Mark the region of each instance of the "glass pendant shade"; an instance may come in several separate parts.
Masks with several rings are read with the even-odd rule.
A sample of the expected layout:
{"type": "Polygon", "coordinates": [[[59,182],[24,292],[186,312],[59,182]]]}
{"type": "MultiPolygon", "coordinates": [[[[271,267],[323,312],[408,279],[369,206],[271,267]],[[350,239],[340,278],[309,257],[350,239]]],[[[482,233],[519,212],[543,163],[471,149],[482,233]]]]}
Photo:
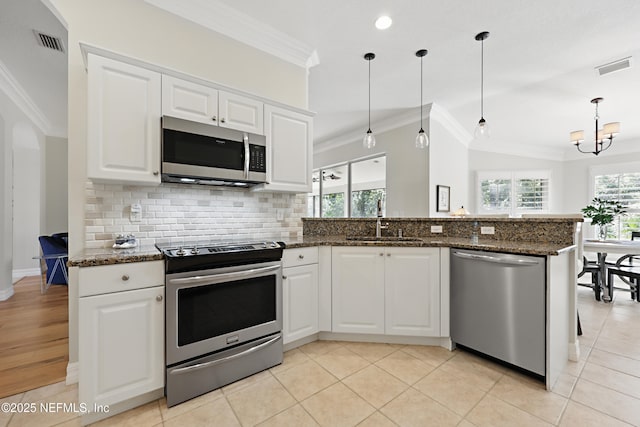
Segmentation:
{"type": "Polygon", "coordinates": [[[429,144],[429,140],[426,134],[422,128],[421,128],[416,138],[415,143],[416,148],[420,148],[421,149],[426,148],[429,144]]]}
{"type": "Polygon", "coordinates": [[[363,139],[363,147],[369,149],[373,148],[375,146],[376,142],[375,137],[370,128],[368,130],[363,139]]]}
{"type": "Polygon", "coordinates": [[[481,118],[477,125],[475,129],[474,136],[475,138],[479,140],[488,139],[490,136],[490,130],[488,125],[484,118],[481,118]]]}

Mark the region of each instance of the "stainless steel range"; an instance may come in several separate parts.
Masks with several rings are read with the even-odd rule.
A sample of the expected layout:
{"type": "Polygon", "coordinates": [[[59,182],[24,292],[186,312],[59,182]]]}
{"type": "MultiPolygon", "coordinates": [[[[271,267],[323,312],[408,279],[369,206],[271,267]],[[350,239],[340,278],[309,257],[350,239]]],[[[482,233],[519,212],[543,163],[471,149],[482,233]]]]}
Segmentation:
{"type": "Polygon", "coordinates": [[[198,244],[172,245],[155,245],[165,254],[166,280],[166,389],[167,405],[172,406],[207,392],[281,363],[283,358],[282,329],[282,270],[281,261],[284,244],[277,242],[214,242],[198,244]]]}

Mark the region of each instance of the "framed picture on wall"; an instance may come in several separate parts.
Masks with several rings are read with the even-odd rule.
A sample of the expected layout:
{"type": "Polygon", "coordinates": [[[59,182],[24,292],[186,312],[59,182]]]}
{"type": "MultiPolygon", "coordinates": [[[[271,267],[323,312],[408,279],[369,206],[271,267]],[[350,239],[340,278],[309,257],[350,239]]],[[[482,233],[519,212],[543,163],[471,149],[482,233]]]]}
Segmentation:
{"type": "Polygon", "coordinates": [[[437,203],[437,212],[450,212],[450,187],[442,185],[437,185],[436,191],[437,203]]]}

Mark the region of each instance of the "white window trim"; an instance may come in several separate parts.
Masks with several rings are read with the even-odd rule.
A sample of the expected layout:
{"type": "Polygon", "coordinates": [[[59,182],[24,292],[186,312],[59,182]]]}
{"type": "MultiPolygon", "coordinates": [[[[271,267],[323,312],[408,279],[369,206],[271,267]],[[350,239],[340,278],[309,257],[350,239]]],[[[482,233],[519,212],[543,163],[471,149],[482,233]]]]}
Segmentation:
{"type": "Polygon", "coordinates": [[[548,213],[552,211],[551,200],[552,202],[552,174],[550,170],[520,170],[516,171],[510,170],[488,170],[484,171],[477,171],[475,188],[476,196],[476,210],[478,214],[487,214],[508,213],[512,218],[527,213],[548,213]],[[508,209],[491,210],[483,209],[482,199],[481,182],[490,179],[507,179],[511,180],[511,196],[514,203],[516,199],[515,188],[514,182],[518,179],[548,179],[548,190],[547,207],[543,210],[518,210],[514,204],[508,209]]]}
{"type": "MultiPolygon", "coordinates": [[[[591,202],[595,197],[595,176],[615,174],[636,173],[640,172],[640,162],[625,162],[627,163],[622,163],[599,165],[589,166],[588,171],[589,169],[589,199],[585,204],[585,206],[591,203],[591,202]]],[[[597,237],[596,234],[597,232],[596,227],[589,224],[591,229],[589,234],[593,237],[597,237]]],[[[627,208],[627,214],[640,214],[640,209],[631,209],[627,208]]]]}

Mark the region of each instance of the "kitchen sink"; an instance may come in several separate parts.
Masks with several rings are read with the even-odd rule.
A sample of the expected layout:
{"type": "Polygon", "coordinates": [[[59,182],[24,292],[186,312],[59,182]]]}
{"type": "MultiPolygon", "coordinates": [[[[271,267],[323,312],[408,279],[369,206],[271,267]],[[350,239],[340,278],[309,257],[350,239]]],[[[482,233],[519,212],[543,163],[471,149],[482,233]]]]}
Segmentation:
{"type": "Polygon", "coordinates": [[[383,242],[414,242],[421,241],[424,239],[412,237],[383,236],[382,237],[368,236],[346,236],[346,240],[362,241],[383,242]]]}

